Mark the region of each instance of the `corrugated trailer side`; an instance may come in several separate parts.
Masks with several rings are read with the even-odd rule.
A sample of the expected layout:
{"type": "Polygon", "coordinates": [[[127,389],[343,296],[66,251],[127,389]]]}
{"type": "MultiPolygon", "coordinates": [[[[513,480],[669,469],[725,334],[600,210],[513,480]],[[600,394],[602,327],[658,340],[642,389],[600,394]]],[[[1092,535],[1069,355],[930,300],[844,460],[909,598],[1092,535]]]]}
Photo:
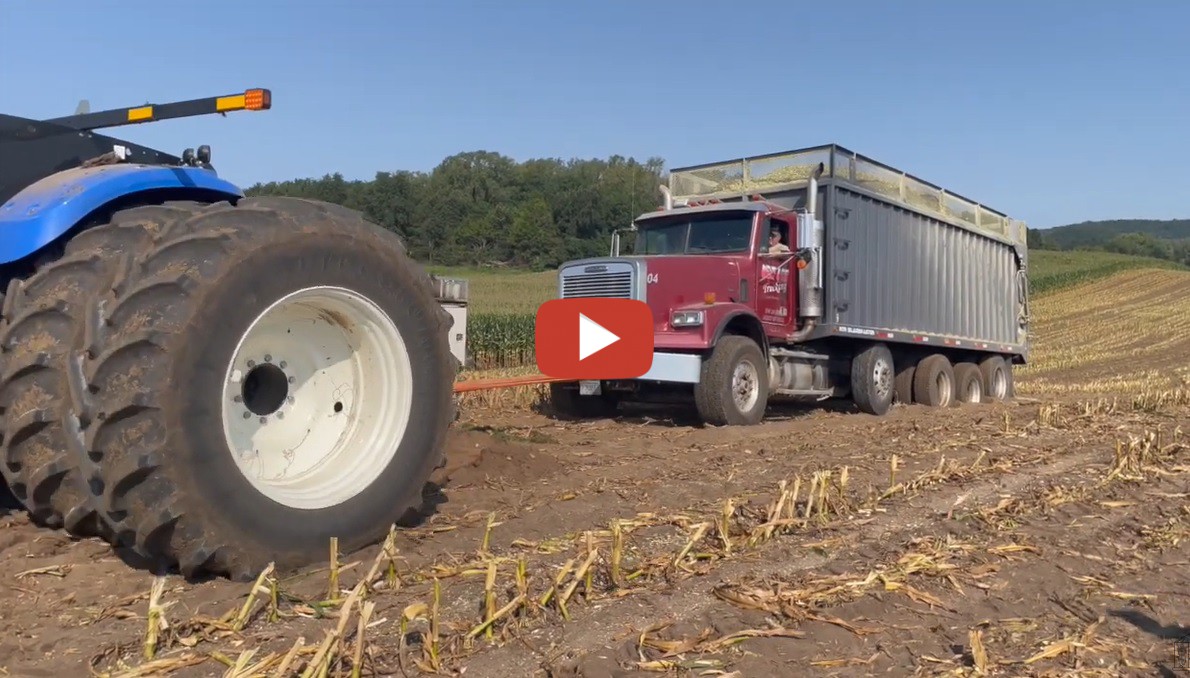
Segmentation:
{"type": "Polygon", "coordinates": [[[827,180],[822,187],[824,196],[822,214],[825,228],[824,277],[824,318],[815,336],[833,335],[876,336],[886,341],[985,350],[1024,356],[1027,342],[1022,322],[1024,297],[1021,293],[1021,265],[1015,245],[969,228],[961,227],[886,199],[847,182],[827,180]]]}

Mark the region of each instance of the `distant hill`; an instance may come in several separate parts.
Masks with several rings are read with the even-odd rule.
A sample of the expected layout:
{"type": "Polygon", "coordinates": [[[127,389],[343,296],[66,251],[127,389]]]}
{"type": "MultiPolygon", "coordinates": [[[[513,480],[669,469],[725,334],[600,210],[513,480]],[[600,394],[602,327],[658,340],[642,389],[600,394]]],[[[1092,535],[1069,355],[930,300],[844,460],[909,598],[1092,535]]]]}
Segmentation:
{"type": "Polygon", "coordinates": [[[1117,220],[1089,221],[1041,230],[1029,230],[1029,248],[1039,250],[1096,250],[1164,259],[1190,265],[1190,219],[1173,220],[1117,220]]]}
{"type": "Polygon", "coordinates": [[[1176,220],[1117,220],[1089,221],[1046,229],[1040,232],[1046,240],[1054,244],[1060,249],[1071,249],[1104,244],[1120,234],[1135,233],[1149,235],[1162,240],[1177,240],[1190,239],[1190,219],[1178,219],[1176,220]]]}

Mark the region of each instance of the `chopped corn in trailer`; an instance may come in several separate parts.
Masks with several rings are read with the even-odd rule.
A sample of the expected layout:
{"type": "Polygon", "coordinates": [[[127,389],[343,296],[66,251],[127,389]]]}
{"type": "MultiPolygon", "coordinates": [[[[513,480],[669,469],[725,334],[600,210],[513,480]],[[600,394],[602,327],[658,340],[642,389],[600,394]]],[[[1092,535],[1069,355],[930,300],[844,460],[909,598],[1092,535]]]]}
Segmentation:
{"type": "Polygon", "coordinates": [[[443,461],[446,431],[455,417],[453,384],[465,343],[466,282],[435,279],[409,258],[397,235],[338,205],[293,198],[250,198],[214,171],[208,145],[175,156],[94,131],[170,118],[272,108],[271,91],[254,89],[225,96],[78,114],[44,121],[0,114],[0,475],[37,523],[130,548],[143,559],[193,575],[208,571],[248,580],[271,562],[282,571],[325,560],[327,539],[335,536],[346,551],[374,542],[421,500],[424,483],[443,461]]]}
{"type": "Polygon", "coordinates": [[[554,407],[578,416],[606,416],[626,401],[692,400],[703,421],[722,426],[760,423],[770,397],[816,401],[849,396],[861,411],[882,416],[897,401],[939,406],[1013,397],[1012,367],[1028,357],[1028,262],[1025,225],[999,212],[834,144],[781,153],[671,170],[662,208],[639,216],[628,231],[636,235],[631,254],[619,256],[621,232],[614,233],[611,256],[566,262],[559,270],[560,297],[627,297],[646,302],[653,311],[655,352],[651,369],[637,379],[551,384],[554,407]]]}

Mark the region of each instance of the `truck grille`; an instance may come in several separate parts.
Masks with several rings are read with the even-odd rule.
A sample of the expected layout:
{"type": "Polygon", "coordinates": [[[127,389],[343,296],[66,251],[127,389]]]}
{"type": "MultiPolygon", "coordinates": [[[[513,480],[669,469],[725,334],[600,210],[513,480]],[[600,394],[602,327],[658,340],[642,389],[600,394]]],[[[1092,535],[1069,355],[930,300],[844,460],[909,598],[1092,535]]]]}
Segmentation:
{"type": "Polygon", "coordinates": [[[633,298],[633,276],[631,270],[622,272],[582,273],[564,276],[562,280],[562,298],[594,297],[633,298]]]}

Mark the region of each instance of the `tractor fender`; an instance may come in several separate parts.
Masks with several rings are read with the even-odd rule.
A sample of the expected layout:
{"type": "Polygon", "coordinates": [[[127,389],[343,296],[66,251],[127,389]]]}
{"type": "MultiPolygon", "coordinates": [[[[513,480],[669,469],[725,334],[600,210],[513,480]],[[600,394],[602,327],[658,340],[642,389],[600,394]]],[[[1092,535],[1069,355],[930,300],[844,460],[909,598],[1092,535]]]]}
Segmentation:
{"type": "Polygon", "coordinates": [[[217,176],[212,170],[196,167],[173,167],[132,164],[115,164],[99,166],[73,168],[56,173],[25,188],[0,208],[0,265],[20,260],[37,252],[68,232],[92,213],[114,202],[139,194],[158,192],[167,194],[174,199],[185,199],[187,195],[218,200],[228,200],[244,197],[239,187],[217,176]]]}

